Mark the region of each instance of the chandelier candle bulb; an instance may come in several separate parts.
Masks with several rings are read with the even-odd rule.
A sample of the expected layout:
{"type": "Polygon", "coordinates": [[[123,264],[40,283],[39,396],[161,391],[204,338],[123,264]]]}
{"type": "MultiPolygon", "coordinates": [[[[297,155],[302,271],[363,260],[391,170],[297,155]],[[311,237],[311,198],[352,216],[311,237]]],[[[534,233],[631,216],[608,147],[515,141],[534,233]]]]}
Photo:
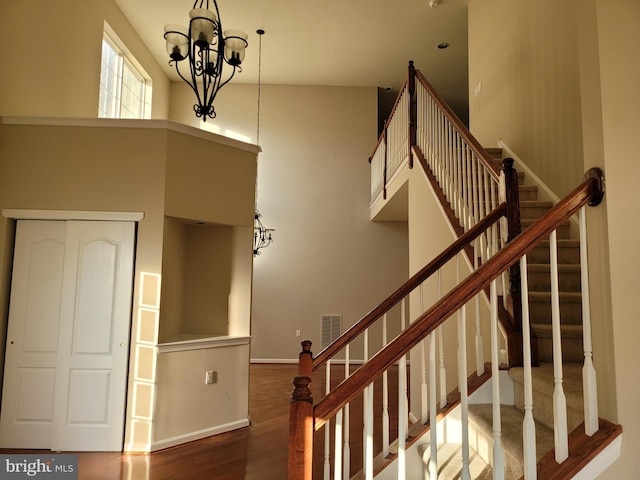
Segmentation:
{"type": "Polygon", "coordinates": [[[196,95],[197,101],[193,108],[196,116],[204,121],[208,118],[215,118],[216,114],[213,103],[218,91],[232,79],[236,71],[242,71],[240,66],[244,58],[248,35],[238,30],[227,30],[223,32],[218,6],[215,0],[196,0],[189,14],[190,19],[188,28],[173,24],[165,26],[166,48],[170,58],[169,64],[175,66],[178,76],[187,83],[196,95]],[[224,70],[225,64],[232,68],[224,70]],[[209,8],[211,2],[215,12],[209,8]]]}
{"type": "Polygon", "coordinates": [[[195,8],[190,11],[189,15],[191,19],[190,25],[192,38],[196,43],[205,47],[214,42],[215,24],[217,18],[215,14],[209,10],[204,8],[195,8]]]}

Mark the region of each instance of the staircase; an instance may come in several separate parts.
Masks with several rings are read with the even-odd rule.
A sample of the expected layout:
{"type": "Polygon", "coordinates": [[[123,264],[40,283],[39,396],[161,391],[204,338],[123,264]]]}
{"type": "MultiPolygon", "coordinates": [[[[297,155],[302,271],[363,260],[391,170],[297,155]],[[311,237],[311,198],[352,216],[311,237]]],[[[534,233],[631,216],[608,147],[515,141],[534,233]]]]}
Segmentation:
{"type": "Polygon", "coordinates": [[[315,357],[304,341],[290,405],[289,480],[310,480],[314,446],[324,451],[324,478],[408,479],[442,471],[441,480],[470,477],[455,466],[474,464],[474,478],[568,479],[584,469],[606,468],[619,452],[621,427],[598,418],[595,373],[591,360],[589,311],[582,312],[582,269],[587,261],[571,234],[570,217],[580,214],[580,235],[586,245],[585,205],[598,206],[604,193],[602,171],[592,168],[578,186],[556,205],[538,200],[537,189],[524,184],[524,176],[506,164],[502,173],[493,165],[502,152],[484,150],[410,62],[408,78],[370,161],[372,202],[386,202],[393,182],[403,178],[402,169],[418,162],[457,239],[315,357]],[[508,286],[517,287],[517,278],[507,273],[519,265],[527,271],[522,309],[523,323],[506,317],[508,286]],[[363,402],[363,433],[350,433],[349,405],[358,398],[363,402]],[[322,368],[327,368],[326,395],[316,402],[312,398],[313,373],[322,368]],[[333,358],[346,359],[344,380],[333,388],[328,376],[333,358]],[[365,362],[354,371],[349,368],[350,346],[363,341],[365,362]],[[444,353],[457,350],[455,365],[446,365],[458,387],[443,399],[452,377],[445,372],[444,353]],[[371,356],[369,331],[382,331],[382,346],[371,356]],[[387,313],[401,330],[391,341],[387,340],[387,313]],[[423,286],[439,292],[439,299],[423,305],[423,286]],[[386,377],[391,368],[398,368],[398,385],[391,391],[386,377]],[[456,272],[455,284],[442,287],[443,269],[456,272]],[[500,360],[504,351],[510,365],[524,364],[505,373],[500,360]],[[362,439],[362,451],[351,452],[353,434],[362,439]],[[362,472],[351,470],[353,454],[362,459],[362,472]],[[591,462],[604,448],[608,449],[604,465],[591,462]],[[470,257],[469,272],[461,276],[460,267],[470,257]],[[416,392],[417,405],[409,405],[409,391],[416,392]],[[314,433],[324,432],[324,442],[314,440],[314,433]],[[409,353],[412,357],[411,377],[406,364],[409,353]],[[388,415],[395,397],[397,414],[388,415]],[[551,280],[558,265],[558,286],[551,280]],[[396,418],[393,436],[390,427],[390,417],[396,418]],[[374,393],[376,383],[382,382],[381,393],[374,393]],[[417,317],[407,306],[417,306],[417,317]],[[482,333],[482,322],[491,334],[482,333]]]}
{"type": "MultiPolygon", "coordinates": [[[[537,353],[540,364],[532,369],[533,403],[533,415],[536,427],[536,456],[538,461],[554,448],[554,435],[553,395],[554,391],[552,330],[551,325],[551,271],[549,253],[549,240],[543,242],[529,254],[527,271],[529,290],[531,330],[537,339],[537,353]]],[[[582,423],[584,418],[581,369],[584,359],[582,336],[582,316],[579,242],[570,238],[570,223],[566,222],[556,233],[558,241],[558,281],[560,293],[560,304],[563,368],[563,382],[567,403],[568,431],[572,431],[582,423]]],[[[505,478],[520,479],[524,474],[523,466],[522,423],[524,412],[524,372],[522,367],[509,368],[509,375],[514,385],[514,404],[501,406],[502,444],[505,454],[505,478]]],[[[492,404],[471,404],[469,410],[470,437],[476,440],[471,446],[476,456],[487,465],[481,469],[483,475],[488,475],[491,470],[493,443],[492,430],[492,404]]],[[[518,174],[521,223],[523,232],[552,208],[552,201],[538,201],[538,186],[525,184],[524,174],[518,174]]],[[[498,148],[486,149],[495,160],[497,166],[501,167],[502,150],[498,148]]],[[[442,479],[454,478],[443,472],[442,479]]]]}

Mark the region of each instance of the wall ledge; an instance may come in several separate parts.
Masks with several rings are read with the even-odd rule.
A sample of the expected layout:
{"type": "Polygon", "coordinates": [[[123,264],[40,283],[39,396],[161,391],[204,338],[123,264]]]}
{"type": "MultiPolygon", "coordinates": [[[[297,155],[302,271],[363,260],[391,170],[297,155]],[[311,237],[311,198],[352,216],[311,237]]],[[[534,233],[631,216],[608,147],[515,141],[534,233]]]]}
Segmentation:
{"type": "Polygon", "coordinates": [[[166,342],[155,345],[159,354],[204,349],[248,345],[250,342],[250,337],[246,336],[219,336],[215,337],[206,337],[166,342]]]}
{"type": "Polygon", "coordinates": [[[262,150],[259,146],[243,142],[235,139],[169,120],[157,119],[119,119],[97,118],[69,118],[8,116],[0,118],[2,124],[6,125],[25,126],[83,127],[104,128],[128,128],[153,129],[168,130],[188,135],[231,147],[257,154],[262,150]]]}
{"type": "Polygon", "coordinates": [[[144,219],[144,213],[140,212],[121,212],[99,211],[80,211],[58,210],[43,210],[21,209],[2,209],[2,217],[18,220],[89,220],[112,221],[129,221],[136,222],[144,219]]]}

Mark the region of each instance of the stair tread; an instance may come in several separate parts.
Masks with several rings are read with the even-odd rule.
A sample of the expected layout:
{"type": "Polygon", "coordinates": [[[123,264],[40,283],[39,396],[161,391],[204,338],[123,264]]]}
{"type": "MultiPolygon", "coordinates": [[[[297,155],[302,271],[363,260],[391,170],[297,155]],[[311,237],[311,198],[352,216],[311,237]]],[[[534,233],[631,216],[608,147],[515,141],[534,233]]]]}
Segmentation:
{"type": "MultiPolygon", "coordinates": [[[[583,400],[582,389],[582,363],[563,363],[563,384],[567,401],[567,405],[582,409],[583,400]]],[[[553,396],[555,386],[554,377],[554,369],[552,363],[542,363],[537,367],[532,367],[532,378],[533,388],[549,396],[553,396]]],[[[509,376],[516,382],[522,384],[524,377],[524,371],[523,367],[514,367],[509,370],[509,376]]]]}
{"type": "Polygon", "coordinates": [[[553,202],[549,201],[531,200],[522,200],[524,201],[520,201],[521,208],[522,206],[533,207],[549,207],[549,208],[553,206],[553,202]]]}
{"type": "MultiPolygon", "coordinates": [[[[449,479],[461,478],[462,464],[462,449],[461,444],[453,443],[438,443],[438,478],[449,479]]],[[[476,453],[470,450],[469,459],[469,468],[471,476],[474,480],[493,480],[493,469],[476,453]]],[[[426,443],[418,447],[418,453],[422,458],[425,466],[425,470],[428,469],[428,461],[430,453],[430,444],[426,443]]]]}
{"type": "MultiPolygon", "coordinates": [[[[583,329],[582,325],[567,325],[565,324],[560,326],[562,338],[582,338],[583,329]]],[[[536,323],[531,323],[531,327],[535,332],[538,337],[545,337],[547,338],[552,337],[552,325],[548,324],[536,323]]]]}
{"type": "MultiPolygon", "coordinates": [[[[559,293],[560,301],[570,303],[582,303],[582,294],[579,292],[569,292],[561,291],[559,293]]],[[[549,302],[551,297],[551,292],[541,291],[529,291],[529,299],[530,303],[537,302],[549,302]]]]}
{"type": "MultiPolygon", "coordinates": [[[[550,265],[547,263],[528,263],[527,267],[529,272],[533,272],[538,273],[538,272],[547,273],[550,271],[550,265]]],[[[561,273],[580,273],[581,269],[580,264],[558,264],[558,271],[561,273]]]]}
{"type": "MultiPolygon", "coordinates": [[[[514,406],[508,405],[501,405],[500,409],[501,425],[501,441],[504,451],[513,457],[522,461],[523,457],[523,423],[524,413],[514,406]]],[[[469,411],[470,421],[474,422],[482,429],[487,432],[491,432],[493,428],[493,404],[474,404],[469,406],[469,411]]],[[[540,422],[535,421],[536,439],[536,456],[538,460],[554,447],[554,437],[553,430],[540,422]]]]}
{"type": "MultiPolygon", "coordinates": [[[[579,240],[569,239],[557,239],[557,243],[559,248],[575,248],[579,247],[580,243],[579,240]]],[[[550,245],[550,240],[542,240],[539,244],[539,246],[546,246],[548,249],[549,243],[550,245]]]]}

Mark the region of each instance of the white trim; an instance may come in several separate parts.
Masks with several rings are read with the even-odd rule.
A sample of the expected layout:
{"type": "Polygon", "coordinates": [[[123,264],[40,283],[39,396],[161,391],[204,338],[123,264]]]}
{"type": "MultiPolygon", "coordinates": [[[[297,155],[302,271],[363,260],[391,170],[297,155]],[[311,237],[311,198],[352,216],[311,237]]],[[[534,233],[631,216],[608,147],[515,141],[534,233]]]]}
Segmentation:
{"type": "Polygon", "coordinates": [[[194,127],[163,119],[121,119],[99,118],[64,118],[42,117],[1,117],[1,122],[5,125],[28,126],[82,127],[126,128],[157,129],[164,129],[188,135],[246,151],[256,154],[262,150],[259,146],[243,142],[238,140],[213,133],[194,127]]]}
{"type": "Polygon", "coordinates": [[[560,201],[560,198],[552,191],[546,185],[509,147],[500,138],[497,141],[498,146],[504,150],[507,155],[502,157],[509,157],[513,159],[518,168],[522,170],[525,174],[525,183],[538,186],[538,188],[543,190],[543,197],[556,204],[560,201]]]}
{"type": "Polygon", "coordinates": [[[596,478],[618,459],[620,457],[621,453],[622,434],[618,436],[610,443],[588,464],[571,479],[575,480],[590,480],[596,478]]]}
{"type": "Polygon", "coordinates": [[[158,441],[152,442],[150,451],[152,452],[176,446],[215,435],[246,427],[250,425],[249,417],[243,419],[209,428],[196,431],[158,441]]]}
{"type": "Polygon", "coordinates": [[[257,358],[255,359],[253,358],[249,360],[251,364],[298,364],[298,359],[273,359],[257,358]]]}
{"type": "MultiPolygon", "coordinates": [[[[497,141],[498,146],[506,152],[506,157],[509,157],[513,158],[515,165],[525,173],[525,185],[534,185],[538,187],[538,201],[551,201],[554,205],[560,202],[560,198],[531,170],[527,166],[500,138],[497,141]]],[[[571,238],[575,237],[578,230],[578,221],[575,214],[570,218],[571,232],[571,238]]]]}
{"type": "Polygon", "coordinates": [[[117,212],[95,211],[78,211],[56,210],[9,209],[2,209],[2,217],[20,220],[87,220],[110,221],[127,221],[136,222],[141,220],[145,217],[143,212],[117,212]]]}
{"type": "Polygon", "coordinates": [[[220,337],[211,337],[181,340],[163,343],[156,345],[157,350],[159,354],[177,352],[205,349],[227,347],[248,345],[250,342],[250,337],[218,336],[220,337]]]}

